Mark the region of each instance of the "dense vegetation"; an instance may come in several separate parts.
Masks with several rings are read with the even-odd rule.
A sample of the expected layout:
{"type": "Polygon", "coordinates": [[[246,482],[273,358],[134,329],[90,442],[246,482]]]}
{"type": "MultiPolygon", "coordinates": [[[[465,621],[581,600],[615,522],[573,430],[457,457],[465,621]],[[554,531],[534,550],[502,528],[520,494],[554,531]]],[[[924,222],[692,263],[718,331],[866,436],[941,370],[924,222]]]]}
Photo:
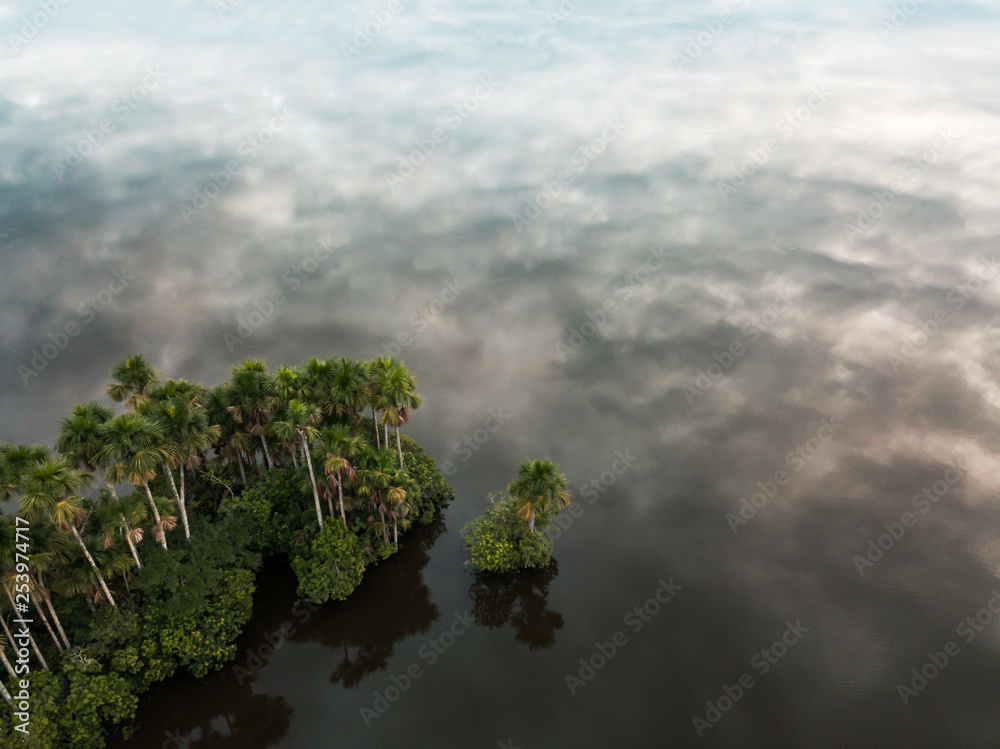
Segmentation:
{"type": "Polygon", "coordinates": [[[16,702],[20,673],[13,641],[19,616],[30,617],[30,737],[18,732],[14,708],[0,711],[0,747],[102,747],[107,726],[133,717],[140,693],[184,667],[199,678],[234,658],[235,640],[250,617],[256,571],[265,555],[285,555],[298,577],[298,596],[315,603],[346,598],[360,582],[366,567],[397,551],[400,534],[416,523],[427,524],[453,495],[433,460],[398,430],[420,405],[415,376],[393,357],[361,362],[347,358],[311,359],[299,367],[280,367],[272,375],[261,361],[247,360],[232,368],[230,380],[212,389],[182,380],[163,380],[144,356],[134,355],[115,365],[107,395],[127,409],[121,415],[96,401],[77,405],[62,423],[56,447],[0,444],[0,498],[17,500],[17,515],[0,517],[0,663],[0,697],[16,702]],[[115,487],[127,482],[134,490],[120,495],[115,487]]]}
{"type": "Polygon", "coordinates": [[[517,478],[509,484],[506,491],[489,497],[490,505],[485,513],[465,526],[463,533],[469,556],[469,564],[485,572],[508,573],[530,568],[544,568],[550,563],[553,542],[544,535],[548,525],[571,500],[567,479],[552,460],[529,460],[519,464],[517,478]]]}

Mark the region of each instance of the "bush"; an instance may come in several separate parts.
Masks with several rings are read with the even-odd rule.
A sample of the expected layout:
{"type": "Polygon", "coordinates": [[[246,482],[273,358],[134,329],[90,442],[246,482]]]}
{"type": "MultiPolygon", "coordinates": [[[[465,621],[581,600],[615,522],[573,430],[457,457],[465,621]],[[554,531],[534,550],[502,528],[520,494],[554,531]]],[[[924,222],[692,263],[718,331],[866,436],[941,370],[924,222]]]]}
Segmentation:
{"type": "Polygon", "coordinates": [[[410,437],[401,436],[401,443],[403,451],[405,469],[417,486],[415,491],[409,492],[407,498],[416,517],[416,522],[425,525],[430,523],[433,519],[436,509],[446,507],[454,498],[454,492],[437,466],[436,460],[430,456],[410,437]]]}
{"type": "Polygon", "coordinates": [[[491,505],[483,515],[472,521],[463,528],[464,543],[469,555],[469,564],[487,572],[508,573],[528,568],[545,568],[550,562],[553,544],[543,533],[545,527],[552,518],[548,516],[541,516],[536,522],[536,532],[531,534],[517,514],[514,500],[506,495],[500,495],[500,501],[494,496],[490,497],[491,505]]]}
{"type": "Polygon", "coordinates": [[[298,595],[310,603],[320,604],[330,600],[343,600],[360,584],[365,568],[364,557],[359,539],[334,519],[330,519],[308,545],[291,559],[291,565],[298,579],[298,595]]]}
{"type": "Polygon", "coordinates": [[[243,493],[234,497],[227,496],[220,505],[220,514],[224,516],[243,516],[255,529],[255,536],[250,547],[266,555],[277,553],[290,553],[296,544],[296,538],[301,530],[298,520],[304,508],[311,505],[312,500],[302,493],[295,469],[277,468],[267,471],[243,493]]]}

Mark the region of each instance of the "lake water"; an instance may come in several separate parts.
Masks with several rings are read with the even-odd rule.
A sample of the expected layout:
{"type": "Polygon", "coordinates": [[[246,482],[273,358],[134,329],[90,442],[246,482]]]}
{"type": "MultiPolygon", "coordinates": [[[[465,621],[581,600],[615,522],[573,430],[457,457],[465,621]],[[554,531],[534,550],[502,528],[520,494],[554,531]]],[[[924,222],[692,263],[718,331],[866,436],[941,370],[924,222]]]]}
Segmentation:
{"type": "Polygon", "coordinates": [[[999,589],[1000,367],[1000,44],[1000,11],[991,2],[846,2],[504,3],[404,0],[382,3],[175,2],[128,8],[103,0],[42,6],[20,0],[0,4],[0,340],[0,438],[52,442],[59,419],[76,402],[100,395],[115,359],[142,350],[167,374],[216,383],[244,356],[291,364],[313,355],[398,353],[418,375],[425,405],[405,429],[450,471],[457,498],[437,525],[409,534],[399,555],[371,570],[351,600],[314,611],[295,605],[294,576],[278,562],[265,566],[235,664],[200,681],[181,674],[144,697],[129,746],[250,747],[1000,747],[999,589]],[[556,542],[554,569],[509,581],[479,580],[465,569],[459,532],[526,457],[553,457],[568,476],[579,506],[556,542]]]}

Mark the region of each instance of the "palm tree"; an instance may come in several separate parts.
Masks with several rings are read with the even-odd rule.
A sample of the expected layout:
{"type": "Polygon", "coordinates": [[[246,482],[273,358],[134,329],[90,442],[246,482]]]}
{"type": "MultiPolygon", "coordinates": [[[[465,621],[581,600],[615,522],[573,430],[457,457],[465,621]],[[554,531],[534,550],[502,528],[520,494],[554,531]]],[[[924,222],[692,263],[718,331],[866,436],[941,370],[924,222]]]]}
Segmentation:
{"type": "Polygon", "coordinates": [[[217,451],[222,453],[230,462],[237,465],[243,484],[248,483],[243,458],[244,453],[249,455],[252,442],[249,434],[241,430],[229,409],[232,399],[229,384],[221,384],[207,393],[205,404],[205,409],[209,424],[214,427],[219,427],[220,435],[217,439],[217,451]]]}
{"type": "Polygon", "coordinates": [[[560,473],[556,464],[548,459],[540,460],[524,460],[518,467],[516,479],[508,485],[507,489],[518,505],[517,515],[528,522],[530,532],[534,533],[535,520],[538,515],[567,506],[571,500],[566,476],[560,473]]]}
{"type": "Polygon", "coordinates": [[[136,546],[143,538],[143,527],[148,517],[148,510],[141,500],[131,494],[121,498],[108,498],[98,508],[97,515],[105,534],[105,549],[109,548],[113,543],[112,535],[118,534],[125,538],[137,568],[142,569],[142,564],[136,546]]]}
{"type": "MultiPolygon", "coordinates": [[[[66,458],[59,458],[30,467],[23,478],[24,493],[21,498],[21,512],[29,521],[45,516],[63,531],[71,531],[92,567],[97,571],[97,566],[86,547],[77,527],[84,514],[83,500],[76,493],[87,484],[90,475],[75,469],[66,458]]],[[[105,595],[112,605],[117,605],[103,578],[98,574],[98,579],[105,595]]]]}
{"type": "Polygon", "coordinates": [[[163,466],[180,512],[186,539],[191,539],[186,506],[185,481],[185,468],[193,468],[202,462],[204,453],[221,435],[220,427],[209,424],[205,410],[195,401],[186,401],[179,397],[160,402],[149,408],[139,409],[156,421],[164,435],[166,444],[169,448],[163,466]],[[178,469],[180,490],[174,480],[172,471],[174,467],[178,469]]]}
{"type": "MultiPolygon", "coordinates": [[[[343,497],[343,482],[345,475],[350,481],[355,477],[355,471],[351,461],[362,451],[362,441],[359,437],[352,435],[348,429],[340,425],[330,425],[321,432],[318,448],[322,457],[322,464],[330,483],[335,482],[337,487],[339,508],[344,528],[348,528],[343,497]]],[[[331,516],[333,511],[331,507],[331,516]]]]}
{"type": "Polygon", "coordinates": [[[228,394],[230,398],[228,409],[237,423],[245,426],[246,431],[260,439],[268,468],[274,467],[266,437],[267,425],[271,414],[267,404],[272,395],[271,384],[264,361],[247,359],[242,363],[232,368],[228,394]]]}
{"type": "Polygon", "coordinates": [[[380,440],[378,412],[393,405],[386,392],[382,390],[383,374],[388,372],[396,363],[395,357],[382,356],[374,358],[366,363],[367,383],[367,404],[371,406],[376,442],[376,449],[381,450],[382,446],[380,440]]]}
{"type": "Polygon", "coordinates": [[[150,400],[152,393],[159,384],[159,373],[143,354],[134,354],[115,364],[111,371],[111,375],[114,381],[107,388],[107,395],[114,401],[120,403],[124,402],[126,407],[134,410],[139,404],[150,400]]]}
{"type": "Polygon", "coordinates": [[[366,365],[349,357],[344,356],[333,359],[330,383],[330,397],[337,415],[347,415],[356,421],[367,403],[367,390],[368,376],[366,365]]]}
{"type": "Polygon", "coordinates": [[[74,406],[70,415],[62,420],[56,446],[57,450],[71,458],[75,467],[81,467],[91,472],[97,473],[110,490],[112,495],[116,494],[114,485],[108,483],[101,470],[97,456],[102,446],[99,428],[114,416],[113,410],[95,401],[90,401],[74,406]]]}
{"type": "Polygon", "coordinates": [[[387,425],[395,426],[397,449],[400,468],[404,466],[399,430],[399,427],[408,422],[412,411],[420,407],[422,399],[415,391],[417,382],[415,376],[402,363],[394,361],[390,367],[379,372],[377,380],[377,390],[386,406],[383,413],[383,418],[387,425]]]}
{"type": "Polygon", "coordinates": [[[309,440],[317,435],[316,425],[322,416],[316,406],[297,399],[292,399],[285,410],[281,415],[280,419],[274,422],[273,428],[278,439],[291,442],[296,434],[300,440],[307,462],[310,479],[314,496],[319,527],[323,525],[321,505],[310,453],[309,440]]]}
{"type": "Polygon", "coordinates": [[[385,513],[390,512],[394,520],[394,538],[399,539],[395,519],[406,514],[401,514],[395,509],[405,501],[406,494],[402,487],[403,482],[390,451],[377,451],[365,446],[360,455],[356,472],[356,487],[359,495],[367,497],[369,506],[380,513],[383,542],[388,543],[388,526],[385,513]]]}
{"type": "Polygon", "coordinates": [[[155,520],[154,534],[163,548],[167,548],[164,531],[169,529],[164,526],[148,483],[155,477],[158,467],[174,459],[176,454],[168,442],[160,426],[143,414],[132,412],[118,416],[102,426],[100,432],[104,445],[98,455],[98,459],[110,468],[106,470],[115,482],[127,480],[144,488],[155,520]]]}

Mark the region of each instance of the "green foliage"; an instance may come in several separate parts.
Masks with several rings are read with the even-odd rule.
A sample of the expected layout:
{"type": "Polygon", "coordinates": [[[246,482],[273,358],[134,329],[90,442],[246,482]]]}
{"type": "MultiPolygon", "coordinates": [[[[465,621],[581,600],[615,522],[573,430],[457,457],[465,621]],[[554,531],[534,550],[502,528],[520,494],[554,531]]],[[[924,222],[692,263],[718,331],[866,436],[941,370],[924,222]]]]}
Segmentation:
{"type": "Polygon", "coordinates": [[[240,517],[253,528],[253,539],[250,547],[266,555],[277,553],[290,553],[301,541],[300,535],[304,526],[301,519],[302,509],[308,509],[310,500],[301,490],[299,478],[295,470],[288,468],[275,468],[264,473],[262,477],[240,495],[224,498],[220,506],[220,515],[240,517]]]}
{"type": "Polygon", "coordinates": [[[429,524],[433,519],[436,509],[446,507],[454,498],[454,491],[438,468],[435,459],[430,456],[410,437],[401,434],[401,444],[403,452],[405,470],[416,485],[416,490],[408,495],[408,500],[414,513],[418,516],[417,522],[424,525],[429,524]]]}
{"type": "Polygon", "coordinates": [[[365,568],[365,563],[360,541],[354,534],[343,528],[342,524],[330,519],[306,548],[292,558],[291,563],[298,579],[298,594],[304,599],[312,603],[320,604],[330,600],[343,600],[354,590],[361,581],[365,568]]]}
{"type": "Polygon", "coordinates": [[[558,511],[548,512],[537,519],[535,533],[529,532],[525,524],[517,515],[517,502],[506,494],[500,494],[498,502],[495,496],[490,497],[491,505],[484,514],[467,524],[463,529],[464,542],[469,555],[468,563],[484,571],[499,573],[509,573],[528,568],[545,568],[550,562],[553,545],[542,533],[558,511]]]}

